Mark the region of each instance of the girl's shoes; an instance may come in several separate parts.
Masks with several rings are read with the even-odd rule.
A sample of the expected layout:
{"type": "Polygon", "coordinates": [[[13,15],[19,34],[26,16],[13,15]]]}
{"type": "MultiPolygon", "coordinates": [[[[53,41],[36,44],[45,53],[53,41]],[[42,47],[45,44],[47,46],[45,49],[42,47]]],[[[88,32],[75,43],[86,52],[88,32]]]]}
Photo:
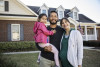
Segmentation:
{"type": "Polygon", "coordinates": [[[54,67],[61,67],[59,66],[55,65],[57,66],[54,67]]]}
{"type": "Polygon", "coordinates": [[[37,61],[38,65],[40,63],[40,59],[38,59],[37,61]]]}

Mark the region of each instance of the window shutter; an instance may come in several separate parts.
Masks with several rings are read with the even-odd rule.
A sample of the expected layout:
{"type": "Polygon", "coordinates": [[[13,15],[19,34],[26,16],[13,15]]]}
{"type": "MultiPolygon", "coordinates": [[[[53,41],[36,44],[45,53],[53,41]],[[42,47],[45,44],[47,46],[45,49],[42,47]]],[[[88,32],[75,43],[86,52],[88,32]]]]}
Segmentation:
{"type": "Polygon", "coordinates": [[[8,41],[11,41],[11,24],[8,24],[8,41]]]}
{"type": "Polygon", "coordinates": [[[20,24],[20,40],[24,40],[24,25],[22,24],[20,24]]]}
{"type": "Polygon", "coordinates": [[[5,11],[9,11],[9,2],[7,1],[5,1],[5,11]]]}

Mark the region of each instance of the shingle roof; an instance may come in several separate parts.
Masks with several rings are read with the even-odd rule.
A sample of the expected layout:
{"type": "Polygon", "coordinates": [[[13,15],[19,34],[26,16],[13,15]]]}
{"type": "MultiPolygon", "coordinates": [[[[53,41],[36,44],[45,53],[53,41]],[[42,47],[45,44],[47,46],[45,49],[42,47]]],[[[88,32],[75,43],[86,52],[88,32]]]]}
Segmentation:
{"type": "MultiPolygon", "coordinates": [[[[91,23],[95,23],[95,22],[86,16],[82,14],[79,14],[79,20],[76,21],[82,22],[85,23],[83,22],[91,23]]],[[[28,6],[29,8],[39,15],[39,8],[41,7],[35,6],[28,6]]],[[[65,9],[64,13],[64,17],[68,17],[70,16],[66,13],[70,12],[70,9],[65,9]]],[[[55,11],[57,9],[55,8],[49,8],[48,12],[48,16],[51,11],[55,11]]]]}
{"type": "Polygon", "coordinates": [[[28,6],[31,10],[38,14],[40,13],[38,11],[40,7],[36,6],[28,6]]]}
{"type": "Polygon", "coordinates": [[[82,14],[79,14],[79,20],[76,21],[82,22],[85,23],[83,22],[91,23],[95,23],[95,22],[86,16],[82,14]]]}

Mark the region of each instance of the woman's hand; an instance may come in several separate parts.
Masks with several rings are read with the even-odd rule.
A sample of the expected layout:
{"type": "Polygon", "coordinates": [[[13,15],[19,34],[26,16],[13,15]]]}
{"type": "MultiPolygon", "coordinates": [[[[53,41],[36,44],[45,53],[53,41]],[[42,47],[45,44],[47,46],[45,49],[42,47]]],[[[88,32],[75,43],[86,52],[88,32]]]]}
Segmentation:
{"type": "Polygon", "coordinates": [[[81,65],[78,65],[78,67],[81,67],[81,65]]]}

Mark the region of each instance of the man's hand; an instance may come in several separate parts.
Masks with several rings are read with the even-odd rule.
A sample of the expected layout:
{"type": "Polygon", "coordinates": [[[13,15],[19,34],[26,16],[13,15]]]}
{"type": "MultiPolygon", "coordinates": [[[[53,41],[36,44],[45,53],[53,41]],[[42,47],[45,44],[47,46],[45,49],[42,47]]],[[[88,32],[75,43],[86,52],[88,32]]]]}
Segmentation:
{"type": "Polygon", "coordinates": [[[81,65],[78,65],[78,67],[81,67],[81,65]]]}
{"type": "Polygon", "coordinates": [[[48,52],[51,52],[52,50],[52,46],[50,45],[45,47],[44,46],[44,50],[48,52]]]}

